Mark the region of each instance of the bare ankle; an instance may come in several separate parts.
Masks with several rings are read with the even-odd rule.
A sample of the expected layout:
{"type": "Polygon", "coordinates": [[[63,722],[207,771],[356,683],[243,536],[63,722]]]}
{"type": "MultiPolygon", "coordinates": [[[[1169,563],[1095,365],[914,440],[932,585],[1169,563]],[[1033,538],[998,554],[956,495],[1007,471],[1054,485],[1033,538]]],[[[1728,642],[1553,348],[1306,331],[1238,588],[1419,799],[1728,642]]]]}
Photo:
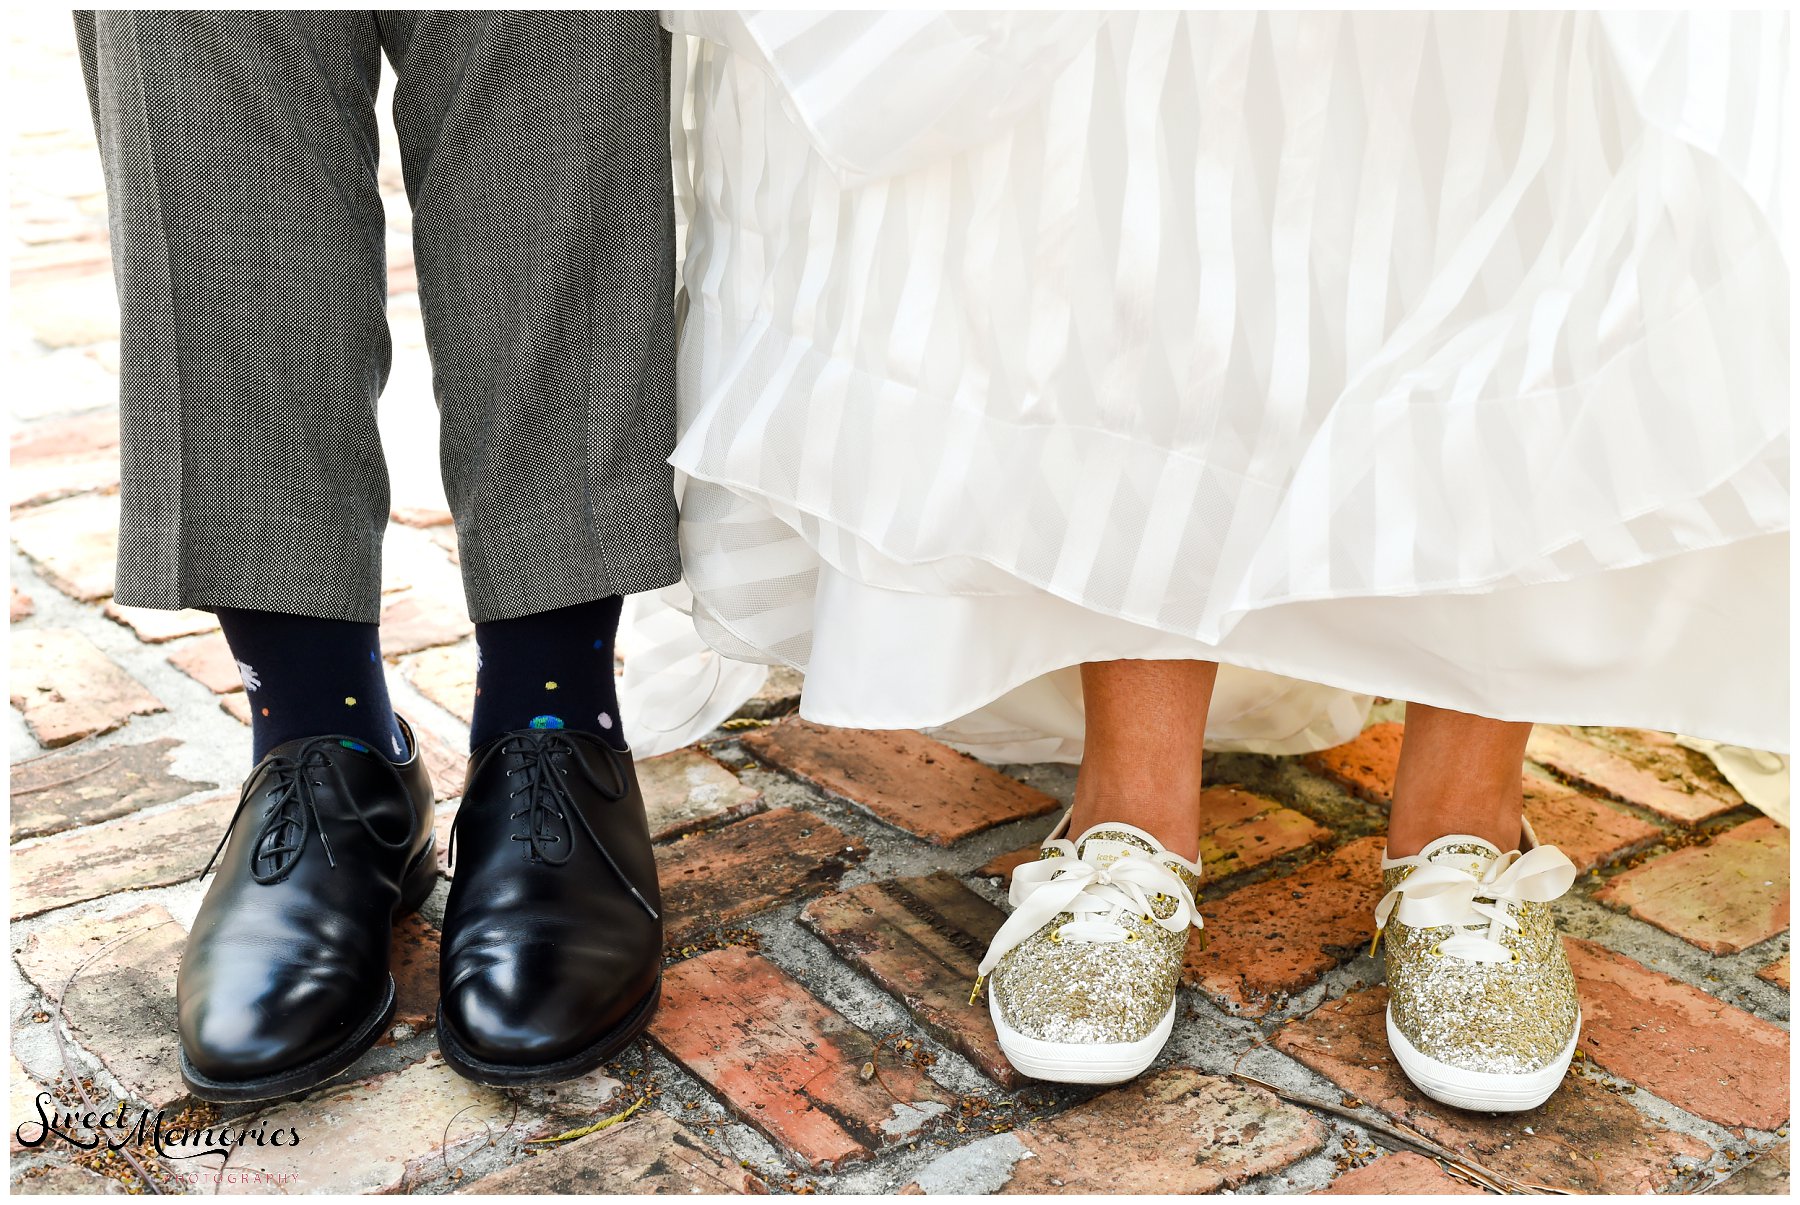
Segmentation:
{"type": "Polygon", "coordinates": [[[1125,783],[1094,772],[1084,765],[1075,793],[1074,809],[1070,826],[1071,839],[1099,824],[1111,821],[1128,824],[1151,835],[1170,852],[1191,861],[1197,858],[1199,825],[1198,804],[1200,785],[1197,777],[1190,782],[1185,777],[1125,783]]]}
{"type": "Polygon", "coordinates": [[[1388,855],[1394,857],[1412,856],[1437,839],[1451,835],[1473,836],[1489,842],[1503,852],[1520,848],[1522,843],[1522,797],[1516,792],[1509,797],[1470,799],[1466,797],[1431,799],[1395,797],[1391,813],[1388,838],[1388,855]]]}

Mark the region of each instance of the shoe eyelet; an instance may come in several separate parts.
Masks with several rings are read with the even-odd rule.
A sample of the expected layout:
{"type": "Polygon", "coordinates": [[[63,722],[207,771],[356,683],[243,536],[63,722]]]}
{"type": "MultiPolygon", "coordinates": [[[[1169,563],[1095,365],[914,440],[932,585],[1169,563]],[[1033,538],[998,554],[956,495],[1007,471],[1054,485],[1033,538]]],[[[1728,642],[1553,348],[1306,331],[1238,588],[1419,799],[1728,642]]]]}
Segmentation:
{"type": "Polygon", "coordinates": [[[1141,934],[1134,930],[1127,933],[1124,941],[1131,942],[1136,942],[1142,939],[1141,934]]]}
{"type": "Polygon", "coordinates": [[[1428,951],[1428,955],[1435,958],[1443,956],[1442,944],[1438,943],[1433,945],[1428,951]]]}
{"type": "Polygon", "coordinates": [[[1061,944],[1062,940],[1060,927],[1051,931],[1048,937],[1051,942],[1057,944],[1061,944]]]}
{"type": "Polygon", "coordinates": [[[1520,956],[1518,950],[1512,950],[1510,953],[1510,962],[1517,965],[1520,961],[1520,956]]]}

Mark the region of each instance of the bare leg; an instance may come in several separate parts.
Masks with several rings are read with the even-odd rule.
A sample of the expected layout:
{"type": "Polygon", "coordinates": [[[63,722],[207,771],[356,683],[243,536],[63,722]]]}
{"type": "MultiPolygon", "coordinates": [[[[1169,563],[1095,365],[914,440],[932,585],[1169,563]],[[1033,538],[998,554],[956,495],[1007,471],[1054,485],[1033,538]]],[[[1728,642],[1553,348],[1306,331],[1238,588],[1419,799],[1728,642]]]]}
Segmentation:
{"type": "Polygon", "coordinates": [[[1406,712],[1405,735],[1394,788],[1388,839],[1388,853],[1396,858],[1415,854],[1436,838],[1452,834],[1466,834],[1489,840],[1504,853],[1520,847],[1522,807],[1521,772],[1525,746],[1533,725],[1502,721],[1411,703],[1406,712]]]}
{"type": "Polygon", "coordinates": [[[1155,836],[1169,851],[1191,860],[1197,856],[1203,736],[1218,664],[1200,661],[1122,660],[1082,664],[1082,678],[1086,715],[1086,749],[1077,782],[1071,836],[1077,836],[1099,822],[1114,820],[1131,824],[1155,836]]]}

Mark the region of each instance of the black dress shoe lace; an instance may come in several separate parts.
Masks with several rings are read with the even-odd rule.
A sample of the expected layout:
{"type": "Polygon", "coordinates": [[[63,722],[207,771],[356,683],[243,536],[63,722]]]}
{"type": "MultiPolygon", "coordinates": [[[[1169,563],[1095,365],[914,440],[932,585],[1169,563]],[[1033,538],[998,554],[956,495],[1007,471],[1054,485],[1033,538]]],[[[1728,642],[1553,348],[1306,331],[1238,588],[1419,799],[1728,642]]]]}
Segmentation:
{"type": "MultiPolygon", "coordinates": [[[[506,769],[508,783],[517,782],[507,793],[508,800],[519,804],[508,818],[524,821],[521,832],[511,834],[511,840],[525,845],[525,860],[551,866],[563,866],[572,856],[575,829],[584,834],[630,894],[653,919],[660,915],[623,871],[588,822],[566,784],[567,766],[555,763],[554,756],[561,753],[604,800],[615,803],[626,799],[631,786],[617,766],[608,761],[603,776],[588,759],[580,745],[553,731],[543,736],[514,734],[493,743],[480,763],[469,772],[471,782],[491,757],[513,755],[520,760],[506,769]]],[[[448,856],[453,867],[457,827],[463,814],[460,808],[451,829],[448,856]]]]}
{"type": "MultiPolygon", "coordinates": [[[[267,757],[241,790],[239,803],[225,832],[202,873],[202,878],[211,871],[250,799],[266,787],[270,806],[254,838],[251,877],[259,884],[275,883],[288,874],[304,853],[309,838],[316,832],[331,867],[337,866],[313,788],[330,785],[335,787],[335,798],[350,811],[377,845],[388,850],[404,849],[411,841],[407,835],[394,842],[382,837],[359,806],[337,763],[325,751],[339,743],[340,737],[328,736],[309,740],[294,756],[279,755],[267,757]],[[330,784],[319,778],[321,774],[330,776],[330,784]]],[[[405,788],[397,769],[383,756],[374,757],[391,771],[402,792],[405,788]]]]}

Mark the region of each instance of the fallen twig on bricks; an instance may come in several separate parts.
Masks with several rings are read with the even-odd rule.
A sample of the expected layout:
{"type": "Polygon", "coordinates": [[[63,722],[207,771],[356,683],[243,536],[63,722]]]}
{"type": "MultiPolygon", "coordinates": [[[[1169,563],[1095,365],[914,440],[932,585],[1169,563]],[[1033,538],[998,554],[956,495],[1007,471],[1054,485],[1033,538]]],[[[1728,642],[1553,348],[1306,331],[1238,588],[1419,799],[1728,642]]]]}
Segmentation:
{"type": "Polygon", "coordinates": [[[1567,1190],[1523,1182],[1501,1174],[1456,1154],[1408,1126],[1400,1128],[1366,1118],[1350,1109],[1314,1098],[1290,1092],[1251,1076],[1233,1071],[1230,1078],[1262,1089],[1290,1103],[1342,1118],[1361,1126],[1396,1149],[1409,1149],[1438,1161],[1448,1174],[1463,1173],[1459,1177],[1486,1189],[1503,1194],[1576,1195],[1567,1190]]]}
{"type": "Polygon", "coordinates": [[[551,1145],[584,1137],[624,1121],[648,1102],[651,1097],[647,1094],[640,1097],[630,1106],[618,1113],[602,1119],[590,1125],[571,1130],[546,1138],[529,1140],[528,1145],[551,1145]]]}

